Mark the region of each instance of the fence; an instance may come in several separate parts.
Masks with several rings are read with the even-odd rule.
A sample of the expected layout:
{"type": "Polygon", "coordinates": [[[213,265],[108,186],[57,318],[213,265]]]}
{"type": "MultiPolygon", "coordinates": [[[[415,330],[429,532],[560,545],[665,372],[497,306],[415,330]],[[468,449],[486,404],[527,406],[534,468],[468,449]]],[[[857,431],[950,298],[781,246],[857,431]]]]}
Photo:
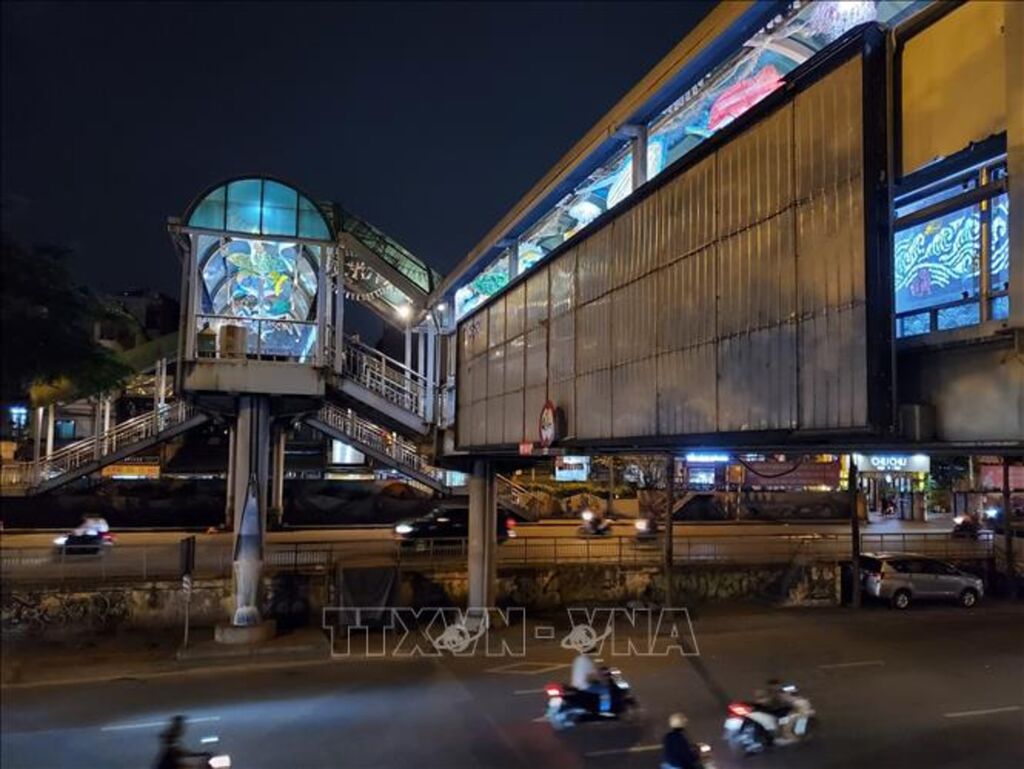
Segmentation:
{"type": "MultiPolygon", "coordinates": [[[[64,555],[55,548],[0,548],[0,571],[5,582],[57,583],[90,581],[178,579],[179,549],[177,545],[115,546],[100,555],[64,555]]],[[[343,542],[272,543],[266,547],[264,567],[267,571],[292,571],[389,566],[412,569],[466,568],[468,548],[466,539],[426,539],[401,542],[383,539],[343,542]]],[[[804,535],[755,535],[703,537],[676,537],[673,542],[675,565],[713,563],[757,565],[789,562],[796,559],[824,561],[848,560],[851,552],[849,535],[812,534],[804,535]]],[[[500,568],[541,568],[586,564],[622,567],[657,567],[663,563],[663,540],[612,537],[585,539],[573,537],[516,537],[498,546],[497,561],[500,568]]],[[[948,534],[923,534],[867,534],[862,537],[862,552],[913,552],[949,560],[982,560],[998,556],[992,536],[977,539],[954,539],[948,534]]],[[[232,546],[225,541],[203,542],[201,537],[196,551],[196,578],[224,578],[232,574],[232,546]]]]}

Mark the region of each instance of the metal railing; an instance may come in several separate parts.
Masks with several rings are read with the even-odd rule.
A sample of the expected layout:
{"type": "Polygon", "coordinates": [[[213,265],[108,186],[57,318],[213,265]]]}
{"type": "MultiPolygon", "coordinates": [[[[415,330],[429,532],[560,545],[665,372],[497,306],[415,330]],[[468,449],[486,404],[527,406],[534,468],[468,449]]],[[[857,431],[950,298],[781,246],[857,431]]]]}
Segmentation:
{"type": "Polygon", "coordinates": [[[201,360],[213,359],[234,360],[249,359],[317,365],[321,359],[317,342],[317,323],[313,321],[301,321],[285,319],[253,318],[213,315],[197,315],[195,330],[195,358],[201,360]]]}
{"type": "Polygon", "coordinates": [[[427,407],[432,389],[425,377],[401,363],[380,352],[350,338],[345,340],[343,366],[343,375],[387,401],[415,414],[427,421],[431,417],[427,407]]]}
{"type": "Polygon", "coordinates": [[[542,495],[532,491],[503,475],[496,475],[497,498],[499,502],[511,507],[527,517],[533,519],[537,518],[541,512],[546,500],[542,495]]]}
{"type": "Polygon", "coordinates": [[[138,416],[119,423],[106,432],[71,443],[36,461],[3,463],[1,481],[4,487],[17,487],[28,488],[73,471],[124,448],[154,437],[163,431],[187,421],[194,413],[192,406],[183,401],[174,401],[138,416]]]}
{"type": "Polygon", "coordinates": [[[352,439],[356,443],[360,443],[385,455],[394,461],[396,469],[412,471],[429,477],[443,484],[444,480],[444,471],[431,465],[423,458],[415,444],[373,422],[359,416],[351,409],[342,408],[327,402],[318,414],[320,420],[352,439]]]}
{"type": "MultiPolygon", "coordinates": [[[[115,545],[100,555],[64,555],[56,547],[0,548],[0,573],[5,581],[38,584],[90,581],[178,579],[180,563],[178,543],[162,545],[115,545]]],[[[465,569],[468,556],[467,539],[416,539],[404,542],[387,539],[327,543],[318,542],[270,543],[265,549],[264,570],[321,571],[337,568],[390,567],[409,569],[465,569]]],[[[835,562],[849,560],[851,551],[849,535],[768,535],[681,537],[674,538],[674,564],[686,566],[708,563],[762,565],[796,562],[835,562]]],[[[568,565],[594,565],[624,567],[659,567],[663,562],[663,542],[659,539],[640,541],[633,537],[578,538],[574,537],[519,537],[504,542],[497,549],[497,565],[506,568],[547,568],[568,565]]],[[[912,552],[947,560],[986,560],[996,555],[991,536],[973,540],[954,539],[948,534],[864,534],[863,552],[912,552]]],[[[196,578],[226,578],[232,574],[233,547],[225,538],[205,542],[200,538],[196,553],[196,578]]]]}

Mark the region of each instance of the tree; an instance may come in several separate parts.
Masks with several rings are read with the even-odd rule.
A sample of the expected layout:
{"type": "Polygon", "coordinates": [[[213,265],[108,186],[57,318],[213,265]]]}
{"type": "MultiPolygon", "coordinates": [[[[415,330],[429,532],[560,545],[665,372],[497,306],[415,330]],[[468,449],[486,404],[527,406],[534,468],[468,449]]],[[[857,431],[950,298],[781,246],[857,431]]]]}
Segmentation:
{"type": "Polygon", "coordinates": [[[90,395],[119,387],[132,372],[114,354],[95,341],[93,331],[96,323],[106,321],[120,322],[124,316],[115,309],[105,305],[87,289],[74,282],[67,267],[68,250],[50,246],[23,247],[5,233],[2,238],[2,255],[0,263],[0,362],[2,366],[2,399],[17,400],[27,397],[34,386],[37,397],[66,399],[90,395]]]}

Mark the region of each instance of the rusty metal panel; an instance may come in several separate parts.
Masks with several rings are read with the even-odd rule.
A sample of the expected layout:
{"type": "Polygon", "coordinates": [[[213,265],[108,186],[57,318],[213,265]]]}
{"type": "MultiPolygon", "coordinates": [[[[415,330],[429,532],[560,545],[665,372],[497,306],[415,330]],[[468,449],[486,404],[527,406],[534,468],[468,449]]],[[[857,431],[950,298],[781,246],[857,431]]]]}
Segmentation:
{"type": "Polygon", "coordinates": [[[718,248],[718,332],[720,336],[728,336],[774,325],[794,319],[796,312],[796,252],[792,209],[787,209],[779,214],[722,240],[718,248]]]}
{"type": "Polygon", "coordinates": [[[612,369],[612,437],[627,437],[653,435],[657,432],[657,358],[650,357],[645,359],[619,365],[612,369]]]}
{"type": "Polygon", "coordinates": [[[526,287],[524,283],[520,283],[509,291],[505,296],[506,306],[506,326],[505,331],[506,337],[510,339],[520,335],[525,329],[526,297],[526,287]]]}
{"type": "Polygon", "coordinates": [[[657,375],[658,433],[662,435],[674,435],[708,433],[716,431],[717,415],[716,372],[717,368],[717,345],[709,343],[670,352],[657,357],[657,375]]]}
{"type": "Polygon", "coordinates": [[[549,279],[548,270],[546,266],[527,280],[526,285],[526,326],[527,330],[535,328],[543,321],[548,320],[549,279]]]}
{"type": "Polygon", "coordinates": [[[615,289],[636,278],[638,274],[636,267],[637,256],[632,241],[634,207],[626,210],[610,223],[606,229],[610,229],[610,246],[611,272],[609,288],[615,289]]]}
{"type": "Polygon", "coordinates": [[[547,330],[543,327],[539,327],[528,332],[526,336],[525,381],[527,387],[546,384],[548,374],[547,367],[547,330]]]}
{"type": "Polygon", "coordinates": [[[459,399],[457,409],[457,437],[459,446],[465,446],[471,443],[472,430],[471,427],[471,405],[459,399]]]}
{"type": "Polygon", "coordinates": [[[723,339],[718,346],[718,430],[727,432],[793,429],[797,427],[797,403],[796,322],[785,325],[764,329],[723,339]]]}
{"type": "Polygon", "coordinates": [[[653,355],[655,349],[657,320],[657,278],[660,273],[653,273],[613,292],[611,296],[611,333],[612,361],[616,364],[641,359],[653,355]]]}
{"type": "Polygon", "coordinates": [[[477,399],[474,392],[476,358],[472,359],[464,359],[460,361],[460,365],[459,378],[457,382],[457,402],[461,405],[463,404],[468,405],[472,403],[477,399]]]}
{"type": "Polygon", "coordinates": [[[715,245],[677,261],[655,273],[657,296],[655,307],[657,318],[657,352],[666,352],[712,341],[716,335],[716,311],[717,275],[715,245]]]}
{"type": "Polygon", "coordinates": [[[525,337],[521,335],[506,343],[505,370],[505,392],[513,392],[524,388],[525,378],[525,337]]]}
{"type": "Polygon", "coordinates": [[[549,351],[548,374],[551,382],[562,382],[573,377],[575,373],[575,313],[570,313],[553,318],[549,326],[549,351]]]}
{"type": "Polygon", "coordinates": [[[579,308],[576,313],[576,374],[586,373],[593,370],[610,366],[611,362],[610,327],[611,297],[607,295],[579,308]]]}
{"type": "Polygon", "coordinates": [[[716,156],[710,156],[675,179],[656,194],[665,201],[666,207],[663,212],[667,227],[665,247],[661,263],[667,263],[705,247],[717,237],[716,156]]]}
{"type": "Polygon", "coordinates": [[[573,250],[577,252],[577,278],[578,304],[584,304],[602,296],[609,291],[611,272],[610,266],[613,256],[610,245],[611,228],[607,226],[594,233],[573,250]]]}
{"type": "Polygon", "coordinates": [[[493,398],[496,396],[503,395],[505,391],[505,346],[501,345],[490,350],[487,356],[487,366],[488,370],[487,379],[487,398],[493,398]]]}
{"type": "Polygon", "coordinates": [[[461,327],[465,335],[466,343],[465,357],[476,357],[487,350],[487,310],[481,310],[464,320],[461,327]]]}
{"type": "Polygon", "coordinates": [[[486,417],[488,400],[479,400],[471,406],[471,427],[469,445],[485,445],[487,441],[487,422],[486,417]]]}
{"type": "Polygon", "coordinates": [[[534,386],[526,389],[524,403],[524,441],[539,441],[539,422],[541,412],[547,399],[547,390],[545,385],[534,386]]]}
{"type": "Polygon", "coordinates": [[[499,444],[503,442],[505,425],[504,420],[504,407],[505,395],[500,395],[486,400],[487,405],[486,420],[487,424],[486,433],[488,444],[499,444]]]}
{"type": "Polygon", "coordinates": [[[796,96],[794,104],[794,132],[795,136],[794,165],[797,198],[804,198],[848,180],[861,176],[863,167],[862,60],[857,56],[796,96]]]}
{"type": "Polygon", "coordinates": [[[777,213],[790,204],[793,198],[792,165],[792,104],[790,103],[750,128],[717,152],[718,165],[717,172],[719,227],[719,237],[728,235],[777,213]]]}
{"type": "Polygon", "coordinates": [[[577,438],[582,439],[595,438],[606,438],[611,435],[611,408],[612,404],[611,391],[611,369],[605,369],[581,375],[577,379],[576,398],[579,403],[586,404],[585,408],[578,410],[576,414],[576,424],[577,438]]]}
{"type": "Polygon", "coordinates": [[[493,348],[504,343],[505,339],[505,309],[506,303],[504,297],[500,297],[494,301],[492,305],[488,308],[488,347],[493,348]]]}
{"type": "Polygon", "coordinates": [[[572,311],[576,304],[575,298],[576,268],[576,250],[571,250],[549,265],[550,275],[550,317],[554,317],[572,311]]]}
{"type": "Polygon", "coordinates": [[[576,386],[574,378],[559,382],[550,382],[549,387],[549,398],[558,408],[562,409],[565,422],[565,437],[575,437],[575,390],[576,386]]]}
{"type": "Polygon", "coordinates": [[[859,180],[853,180],[821,192],[797,207],[797,269],[799,290],[798,297],[799,313],[803,316],[865,300],[863,212],[863,187],[859,180]]]}
{"type": "Polygon", "coordinates": [[[863,384],[867,377],[867,350],[864,343],[865,305],[857,305],[811,316],[800,322],[800,371],[799,386],[800,424],[803,429],[829,429],[863,426],[867,419],[867,389],[863,384]]]}
{"type": "Polygon", "coordinates": [[[504,401],[504,425],[503,442],[508,443],[518,443],[523,441],[524,429],[523,423],[524,391],[521,390],[506,394],[504,401]]]}

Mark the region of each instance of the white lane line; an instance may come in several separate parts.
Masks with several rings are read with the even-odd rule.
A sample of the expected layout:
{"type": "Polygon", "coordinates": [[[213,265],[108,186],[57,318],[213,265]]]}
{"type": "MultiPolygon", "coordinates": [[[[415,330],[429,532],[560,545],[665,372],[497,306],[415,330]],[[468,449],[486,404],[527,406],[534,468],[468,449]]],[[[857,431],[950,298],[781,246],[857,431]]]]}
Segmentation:
{"type": "Polygon", "coordinates": [[[516,690],[512,693],[515,695],[527,695],[531,694],[544,693],[546,690],[543,688],[536,689],[530,689],[516,690]]]}
{"type": "MultiPolygon", "coordinates": [[[[102,727],[101,732],[149,728],[164,726],[168,725],[168,720],[166,720],[126,724],[113,725],[102,727]]],[[[211,722],[221,720],[217,715],[209,717],[191,718],[187,719],[188,724],[211,722]]]]}
{"type": "Polygon", "coordinates": [[[591,758],[605,756],[637,753],[655,751],[662,748],[662,744],[652,744],[648,745],[642,745],[619,749],[613,749],[594,751],[583,754],[585,758],[591,758]]]}
{"type": "Polygon", "coordinates": [[[861,661],[841,663],[825,664],[818,665],[819,669],[827,670],[828,669],[839,669],[859,667],[880,666],[884,666],[885,662],[882,660],[869,660],[865,661],[861,661]]]}
{"type": "Polygon", "coordinates": [[[1001,713],[1015,712],[1022,710],[1022,706],[1017,705],[1013,706],[1009,706],[986,709],[946,713],[943,717],[950,718],[956,718],[969,717],[1001,713]]]}
{"type": "Polygon", "coordinates": [[[541,716],[533,719],[532,720],[533,723],[539,723],[544,722],[549,720],[547,716],[541,716]]]}

